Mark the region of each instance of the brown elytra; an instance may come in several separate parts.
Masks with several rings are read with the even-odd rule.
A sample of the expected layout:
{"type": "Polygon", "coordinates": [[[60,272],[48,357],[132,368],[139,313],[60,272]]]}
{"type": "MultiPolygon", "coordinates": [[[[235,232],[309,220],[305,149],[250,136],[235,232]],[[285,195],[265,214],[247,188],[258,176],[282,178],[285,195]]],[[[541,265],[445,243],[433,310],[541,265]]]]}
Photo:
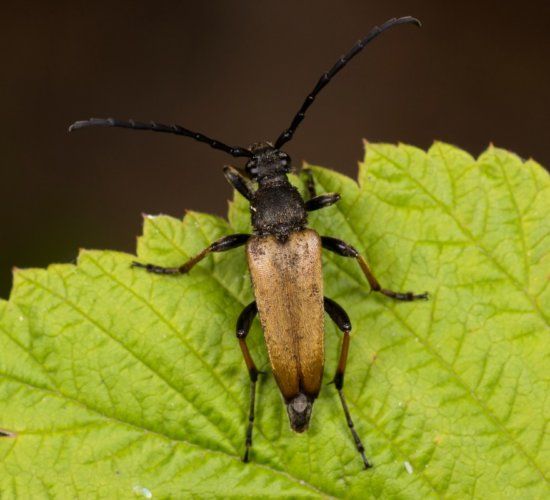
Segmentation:
{"type": "MultiPolygon", "coordinates": [[[[306,229],[292,233],[284,243],[273,236],[252,236],[247,244],[247,257],[259,315],[274,377],[287,404],[303,393],[312,403],[319,393],[323,373],[324,359],[324,319],[323,286],[321,262],[321,238],[314,230],[306,229]]],[[[306,430],[308,421],[298,429],[291,420],[292,427],[296,430],[306,430]]]]}

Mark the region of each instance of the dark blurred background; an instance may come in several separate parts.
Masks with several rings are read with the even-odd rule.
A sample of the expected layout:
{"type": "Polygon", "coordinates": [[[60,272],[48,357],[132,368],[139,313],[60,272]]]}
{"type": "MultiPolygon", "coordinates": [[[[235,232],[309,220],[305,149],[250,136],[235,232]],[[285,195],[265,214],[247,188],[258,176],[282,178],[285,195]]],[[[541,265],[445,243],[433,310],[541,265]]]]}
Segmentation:
{"type": "Polygon", "coordinates": [[[167,213],[180,218],[186,208],[224,215],[231,192],[220,168],[234,159],[188,139],[169,135],[119,130],[90,129],[69,135],[66,128],[73,121],[94,116],[178,123],[232,144],[245,145],[263,139],[274,139],[286,126],[321,73],[372,27],[394,16],[415,15],[425,23],[422,30],[404,26],[384,35],[351,63],[321,95],[287,149],[296,162],[307,160],[353,176],[363,153],[361,140],[413,143],[426,149],[434,139],[449,141],[478,155],[490,142],[549,165],[550,57],[550,2],[463,1],[459,2],[421,1],[208,1],[37,1],[3,1],[0,22],[1,69],[0,194],[0,297],[8,296],[12,266],[26,267],[73,261],[79,247],[133,251],[141,226],[140,213],[167,213]]]}

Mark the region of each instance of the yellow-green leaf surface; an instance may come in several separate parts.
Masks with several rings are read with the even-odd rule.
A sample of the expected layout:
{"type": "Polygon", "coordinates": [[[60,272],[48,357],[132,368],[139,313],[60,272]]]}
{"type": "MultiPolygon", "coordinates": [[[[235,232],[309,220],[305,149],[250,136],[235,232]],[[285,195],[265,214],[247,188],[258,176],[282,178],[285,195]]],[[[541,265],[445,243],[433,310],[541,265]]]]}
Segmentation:
{"type": "MultiPolygon", "coordinates": [[[[253,298],[243,249],[207,257],[186,276],[163,278],[130,268],[131,255],[106,251],[82,251],[77,264],[18,271],[9,302],[0,302],[0,498],[160,498],[254,496],[388,498],[549,498],[550,443],[549,438],[550,202],[550,179],[540,165],[492,147],[476,159],[452,146],[436,143],[427,153],[411,146],[368,145],[357,182],[320,167],[313,170],[320,192],[340,192],[343,198],[337,205],[311,214],[311,225],[322,234],[342,238],[363,252],[384,287],[432,293],[429,302],[399,303],[371,293],[355,261],[330,254],[324,256],[325,293],[346,308],[354,326],[345,388],[352,414],[374,468],[363,471],[333,386],[324,385],[315,407],[309,432],[293,434],[270,370],[258,322],[249,336],[253,354],[267,374],[259,383],[252,464],[242,464],[249,382],[235,335],[235,318],[253,298]]],[[[183,222],[167,216],[147,217],[137,249],[140,261],[176,266],[222,235],[250,230],[246,203],[239,195],[230,206],[229,221],[190,211],[183,222]]],[[[327,318],[325,382],[333,376],[341,335],[327,318]]]]}

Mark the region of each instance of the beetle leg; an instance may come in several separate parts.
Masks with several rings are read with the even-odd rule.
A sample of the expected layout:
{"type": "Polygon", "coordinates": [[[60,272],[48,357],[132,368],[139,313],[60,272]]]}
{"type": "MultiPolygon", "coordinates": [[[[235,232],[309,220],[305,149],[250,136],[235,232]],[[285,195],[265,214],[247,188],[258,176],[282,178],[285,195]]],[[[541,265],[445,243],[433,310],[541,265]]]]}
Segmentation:
{"type": "Polygon", "coordinates": [[[136,261],[132,262],[131,266],[134,267],[144,268],[149,272],[157,274],[172,275],[186,274],[199,262],[211,252],[222,252],[244,245],[251,236],[248,234],[235,234],[226,236],[216,241],[204,249],[195,256],[190,259],[182,265],[178,267],[164,267],[151,264],[144,264],[136,261]]]}
{"type": "Polygon", "coordinates": [[[417,294],[410,292],[398,292],[383,288],[381,286],[371,270],[368,264],[355,248],[341,240],[326,236],[321,237],[323,248],[345,257],[351,257],[356,258],[363,272],[369,283],[372,290],[394,299],[403,301],[424,300],[428,300],[428,292],[417,294]]]}
{"type": "Polygon", "coordinates": [[[249,372],[250,380],[250,401],[248,425],[246,433],[245,450],[243,461],[248,463],[249,459],[249,452],[252,445],[252,436],[254,419],[255,395],[256,383],[260,372],[257,368],[252,358],[246,343],[246,338],[249,332],[253,320],[257,313],[257,306],[255,301],[244,308],[237,321],[236,329],[236,333],[245,362],[249,372]]]}
{"type": "Polygon", "coordinates": [[[340,200],[340,195],[337,193],[327,193],[312,198],[305,202],[305,207],[307,211],[313,211],[321,209],[332,205],[340,200]]]}
{"type": "Polygon", "coordinates": [[[303,170],[304,175],[305,173],[306,179],[306,186],[310,200],[316,197],[316,190],[314,178],[311,169],[307,167],[303,168],[303,170]]]}
{"type": "Polygon", "coordinates": [[[248,200],[251,201],[254,195],[253,190],[250,184],[243,174],[240,170],[232,166],[227,166],[223,167],[223,171],[226,178],[231,185],[248,200]]]}
{"type": "Polygon", "coordinates": [[[361,440],[354,426],[343,391],[344,378],[349,348],[351,325],[350,319],[344,309],[334,301],[324,296],[324,307],[326,311],[337,326],[344,334],[337,369],[334,377],[331,383],[334,383],[338,392],[347,423],[355,443],[357,450],[360,454],[366,469],[372,467],[365,455],[365,450],[361,440]]]}
{"type": "Polygon", "coordinates": [[[337,193],[329,193],[321,195],[316,195],[316,190],[315,183],[312,171],[309,167],[306,167],[302,170],[306,177],[306,187],[309,198],[305,203],[305,207],[307,211],[313,211],[330,206],[340,200],[340,195],[337,193]]]}

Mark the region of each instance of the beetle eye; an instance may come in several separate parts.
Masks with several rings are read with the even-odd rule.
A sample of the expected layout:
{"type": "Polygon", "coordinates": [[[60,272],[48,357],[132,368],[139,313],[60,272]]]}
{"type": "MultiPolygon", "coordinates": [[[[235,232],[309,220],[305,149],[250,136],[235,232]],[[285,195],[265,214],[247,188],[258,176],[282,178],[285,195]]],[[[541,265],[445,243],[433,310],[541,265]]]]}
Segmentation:
{"type": "Polygon", "coordinates": [[[246,171],[253,176],[257,174],[257,165],[255,161],[253,159],[246,164],[246,171]]]}

